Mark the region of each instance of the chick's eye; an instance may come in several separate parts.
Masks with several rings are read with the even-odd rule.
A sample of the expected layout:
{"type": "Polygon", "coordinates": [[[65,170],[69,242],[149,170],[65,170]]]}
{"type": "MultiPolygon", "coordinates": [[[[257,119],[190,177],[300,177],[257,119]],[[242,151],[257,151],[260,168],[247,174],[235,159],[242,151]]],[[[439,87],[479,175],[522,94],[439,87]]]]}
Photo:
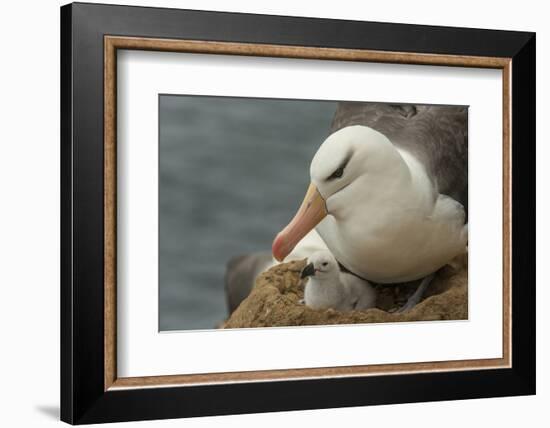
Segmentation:
{"type": "Polygon", "coordinates": [[[323,261],[322,266],[327,266],[328,264],[328,262],[324,262],[323,261]]]}
{"type": "Polygon", "coordinates": [[[341,178],[343,174],[344,170],[344,167],[340,166],[342,167],[337,168],[330,176],[328,179],[332,179],[341,178]]]}

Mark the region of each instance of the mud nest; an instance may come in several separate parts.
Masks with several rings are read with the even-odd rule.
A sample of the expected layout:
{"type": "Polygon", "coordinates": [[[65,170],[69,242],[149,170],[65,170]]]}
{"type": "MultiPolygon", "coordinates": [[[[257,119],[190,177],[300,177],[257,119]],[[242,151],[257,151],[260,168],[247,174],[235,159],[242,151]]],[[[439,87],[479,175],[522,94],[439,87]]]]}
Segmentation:
{"type": "Polygon", "coordinates": [[[423,300],[407,313],[396,313],[395,310],[402,306],[417,287],[418,282],[406,283],[395,285],[376,285],[378,296],[377,307],[362,311],[339,312],[333,309],[319,310],[312,309],[299,302],[303,297],[306,280],[300,280],[300,273],[305,264],[305,260],[279,264],[260,275],[249,295],[231,315],[221,328],[238,328],[317,325],[345,324],[443,320],[459,320],[468,319],[467,254],[438,271],[423,300]]]}

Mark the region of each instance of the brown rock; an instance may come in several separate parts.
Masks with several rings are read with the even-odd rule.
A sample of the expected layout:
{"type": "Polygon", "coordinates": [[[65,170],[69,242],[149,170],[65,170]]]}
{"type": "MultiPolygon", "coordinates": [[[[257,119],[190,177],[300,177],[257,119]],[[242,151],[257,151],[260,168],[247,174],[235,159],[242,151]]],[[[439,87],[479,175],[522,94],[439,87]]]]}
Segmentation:
{"type": "Polygon", "coordinates": [[[223,324],[222,328],[238,328],[313,325],[371,323],[412,321],[459,320],[468,319],[467,271],[467,256],[463,256],[439,271],[430,285],[425,299],[408,312],[403,314],[394,312],[416,289],[417,282],[394,285],[377,285],[378,296],[377,307],[363,311],[340,312],[333,309],[321,310],[314,310],[299,302],[303,297],[305,280],[300,280],[300,273],[306,260],[279,264],[260,275],[249,295],[231,315],[229,319],[223,324]]]}

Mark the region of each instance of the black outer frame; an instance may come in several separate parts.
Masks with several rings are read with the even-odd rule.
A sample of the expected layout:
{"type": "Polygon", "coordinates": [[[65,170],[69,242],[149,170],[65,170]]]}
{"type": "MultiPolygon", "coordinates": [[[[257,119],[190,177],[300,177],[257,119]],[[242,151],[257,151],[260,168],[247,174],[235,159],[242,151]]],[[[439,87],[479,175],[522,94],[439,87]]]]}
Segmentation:
{"type": "Polygon", "coordinates": [[[61,7],[61,420],[75,424],[355,406],[535,394],[535,51],[535,33],[288,17],[75,3],[61,7]],[[383,376],[319,379],[104,391],[103,190],[103,35],[112,35],[379,50],[423,53],[504,57],[512,58],[512,158],[513,172],[512,195],[512,368],[383,376]]]}

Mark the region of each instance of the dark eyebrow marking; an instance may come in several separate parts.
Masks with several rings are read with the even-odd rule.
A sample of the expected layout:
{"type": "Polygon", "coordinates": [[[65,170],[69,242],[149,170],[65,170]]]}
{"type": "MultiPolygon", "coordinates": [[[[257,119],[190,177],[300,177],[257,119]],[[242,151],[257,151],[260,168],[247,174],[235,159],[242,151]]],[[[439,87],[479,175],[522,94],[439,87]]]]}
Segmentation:
{"type": "Polygon", "coordinates": [[[353,152],[349,152],[345,159],[344,160],[340,165],[326,180],[327,181],[335,179],[341,177],[345,168],[349,162],[353,154],[353,152]]]}

